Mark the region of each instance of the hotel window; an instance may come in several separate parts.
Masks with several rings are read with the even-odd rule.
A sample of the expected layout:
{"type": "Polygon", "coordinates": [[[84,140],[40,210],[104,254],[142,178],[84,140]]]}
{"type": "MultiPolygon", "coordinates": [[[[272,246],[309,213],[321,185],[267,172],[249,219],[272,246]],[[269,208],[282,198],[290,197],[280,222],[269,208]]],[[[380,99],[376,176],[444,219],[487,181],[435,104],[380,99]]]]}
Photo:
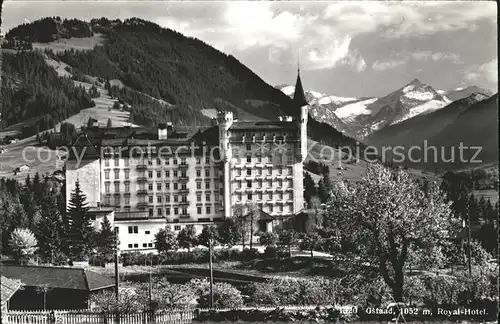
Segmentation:
{"type": "Polygon", "coordinates": [[[292,180],[288,180],[288,187],[293,187],[293,181],[292,180]]]}
{"type": "Polygon", "coordinates": [[[109,166],[110,162],[109,164],[109,159],[105,159],[105,166],[109,166]]]}
{"type": "Polygon", "coordinates": [[[174,195],[174,202],[177,203],[178,201],[178,195],[174,195]]]}
{"type": "Polygon", "coordinates": [[[271,200],[272,200],[273,196],[274,195],[270,192],[269,194],[268,192],[268,199],[271,200]]]}
{"type": "Polygon", "coordinates": [[[119,183],[115,183],[114,185],[115,189],[115,193],[120,192],[120,184],[119,183]]]}
{"type": "Polygon", "coordinates": [[[104,204],[106,205],[110,205],[110,197],[105,197],[104,200],[104,204]]]}
{"type": "Polygon", "coordinates": [[[197,177],[201,177],[201,170],[196,170],[196,175],[197,177]]]}
{"type": "Polygon", "coordinates": [[[138,244],[134,244],[134,248],[138,248],[138,244]]]}
{"type": "Polygon", "coordinates": [[[214,195],[214,199],[215,201],[219,201],[219,193],[216,192],[214,195]]]}
{"type": "Polygon", "coordinates": [[[157,171],[156,173],[156,177],[159,178],[161,178],[161,171],[157,171]]]}
{"type": "Polygon", "coordinates": [[[180,231],[181,230],[181,226],[179,225],[175,225],[174,228],[175,231],[180,231]]]}
{"type": "Polygon", "coordinates": [[[211,196],[210,193],[207,193],[205,194],[206,198],[205,196],[206,201],[210,201],[211,196]]]}
{"type": "Polygon", "coordinates": [[[114,170],[114,177],[115,179],[119,179],[119,170],[114,170]]]}
{"type": "Polygon", "coordinates": [[[257,182],[258,186],[258,188],[262,188],[262,180],[258,180],[257,182]]]}
{"type": "MultiPolygon", "coordinates": [[[[125,206],[124,208],[125,212],[130,212],[130,206],[125,206]]],[[[130,201],[130,199],[127,200],[130,201]]]]}
{"type": "Polygon", "coordinates": [[[133,248],[133,245],[132,244],[128,244],[128,248],[133,248]]]}
{"type": "Polygon", "coordinates": [[[246,162],[249,163],[251,162],[251,156],[246,156],[246,162]]]}
{"type": "Polygon", "coordinates": [[[105,171],[105,179],[109,179],[110,178],[109,175],[109,171],[105,171]]]}
{"type": "Polygon", "coordinates": [[[110,191],[110,184],[109,183],[105,183],[105,193],[109,193],[110,191]]]}
{"type": "Polygon", "coordinates": [[[165,188],[166,190],[170,190],[170,182],[166,182],[165,184],[165,188]]]}
{"type": "Polygon", "coordinates": [[[252,193],[248,193],[250,194],[247,194],[247,198],[248,200],[252,200],[252,193]]]}
{"type": "Polygon", "coordinates": [[[181,164],[184,165],[186,164],[186,158],[181,158],[181,164]]]}
{"type": "Polygon", "coordinates": [[[272,168],[268,168],[267,170],[267,174],[270,175],[272,175],[272,168]]]}
{"type": "Polygon", "coordinates": [[[148,199],[149,203],[153,203],[153,196],[149,196],[148,199]]]}
{"type": "Polygon", "coordinates": [[[218,204],[214,204],[214,208],[216,213],[220,212],[220,205],[218,204]]]}
{"type": "Polygon", "coordinates": [[[168,194],[166,195],[165,196],[165,202],[168,203],[170,202],[170,195],[168,194]]]}
{"type": "Polygon", "coordinates": [[[273,205],[269,205],[269,212],[273,212],[273,205]]]}
{"type": "Polygon", "coordinates": [[[278,187],[281,188],[283,187],[283,180],[279,179],[278,182],[278,187]]]}
{"type": "Polygon", "coordinates": [[[174,190],[178,190],[178,183],[174,183],[174,190]]]}
{"type": "Polygon", "coordinates": [[[153,177],[153,172],[152,171],[148,171],[148,177],[151,178],[153,177]]]}
{"type": "Polygon", "coordinates": [[[168,178],[170,177],[170,171],[166,170],[168,171],[165,171],[165,177],[168,178]]]}
{"type": "Polygon", "coordinates": [[[178,164],[178,160],[175,158],[174,157],[173,164],[176,165],[178,164]]]}
{"type": "Polygon", "coordinates": [[[201,202],[202,199],[200,198],[202,197],[199,193],[197,196],[197,202],[201,202]]]}
{"type": "Polygon", "coordinates": [[[124,166],[128,167],[129,165],[129,160],[130,159],[126,158],[124,160],[124,166]]]}
{"type": "Polygon", "coordinates": [[[179,210],[176,206],[174,209],[174,215],[178,215],[179,210]]]}
{"type": "Polygon", "coordinates": [[[128,226],[128,233],[131,234],[137,234],[138,232],[138,226],[128,226]]]}
{"type": "Polygon", "coordinates": [[[252,186],[252,181],[248,180],[247,182],[246,180],[247,186],[247,188],[251,188],[252,186]]]}
{"type": "Polygon", "coordinates": [[[187,215],[187,208],[182,208],[182,215],[187,215]]]}
{"type": "Polygon", "coordinates": [[[158,157],[156,160],[156,164],[159,165],[161,165],[161,161],[158,157]]]}
{"type": "Polygon", "coordinates": [[[210,164],[210,158],[208,155],[205,159],[205,164],[210,164]]]}
{"type": "Polygon", "coordinates": [[[210,206],[206,206],[206,213],[209,214],[211,213],[211,209],[210,206]]]}
{"type": "Polygon", "coordinates": [[[165,165],[169,165],[170,163],[170,158],[165,158],[165,165]]]}
{"type": "Polygon", "coordinates": [[[210,189],[210,182],[205,182],[205,187],[206,189],[210,189]]]}
{"type": "Polygon", "coordinates": [[[293,173],[293,168],[292,167],[288,167],[287,169],[288,171],[288,175],[292,175],[293,173]]]}
{"type": "Polygon", "coordinates": [[[237,184],[237,189],[241,189],[242,183],[241,185],[241,181],[239,181],[235,184],[237,184]]]}
{"type": "Polygon", "coordinates": [[[246,149],[247,151],[251,151],[251,144],[246,144],[246,149]]]}
{"type": "Polygon", "coordinates": [[[288,199],[291,200],[293,199],[293,194],[292,193],[288,193],[288,199]]]}
{"type": "Polygon", "coordinates": [[[114,166],[119,166],[119,159],[114,159],[114,166]]]}
{"type": "Polygon", "coordinates": [[[181,173],[181,177],[185,177],[183,178],[187,177],[187,175],[186,171],[182,171],[181,173]]]}
{"type": "Polygon", "coordinates": [[[143,248],[146,248],[147,247],[147,243],[143,243],[143,248]]]}
{"type": "Polygon", "coordinates": [[[125,174],[125,179],[129,179],[130,175],[130,170],[124,170],[125,174]]]}
{"type": "Polygon", "coordinates": [[[210,170],[209,169],[205,169],[205,177],[209,177],[210,175],[210,170]]]}
{"type": "Polygon", "coordinates": [[[202,207],[197,207],[197,213],[199,216],[202,212],[202,207]]]}
{"type": "Polygon", "coordinates": [[[283,198],[283,193],[279,192],[281,193],[278,193],[278,196],[281,201],[283,198]]]}
{"type": "Polygon", "coordinates": [[[130,197],[125,197],[125,205],[130,205],[130,197]]]}
{"type": "Polygon", "coordinates": [[[153,247],[153,243],[148,243],[148,247],[153,247]]]}
{"type": "Polygon", "coordinates": [[[237,169],[236,172],[237,176],[241,176],[241,169],[237,169]]]}
{"type": "Polygon", "coordinates": [[[238,194],[237,196],[237,200],[240,201],[242,200],[242,194],[238,194]]]}
{"type": "Polygon", "coordinates": [[[152,183],[148,183],[148,190],[151,191],[153,190],[153,184],[152,183]]]}
{"type": "Polygon", "coordinates": [[[162,196],[157,196],[157,203],[161,203],[162,201],[162,196]]]}
{"type": "Polygon", "coordinates": [[[148,165],[152,165],[153,164],[151,159],[148,159],[148,165]]]}
{"type": "Polygon", "coordinates": [[[173,175],[176,179],[178,176],[178,171],[176,170],[173,171],[173,175]]]}
{"type": "Polygon", "coordinates": [[[115,205],[118,206],[121,204],[120,201],[120,196],[115,196],[115,205]]]}
{"type": "Polygon", "coordinates": [[[201,159],[202,158],[198,157],[196,159],[196,164],[201,164],[201,159]]]}
{"type": "Polygon", "coordinates": [[[214,187],[215,189],[219,189],[219,182],[218,181],[214,181],[214,187]]]}
{"type": "Polygon", "coordinates": [[[201,182],[197,182],[197,189],[201,189],[201,182]]]}
{"type": "Polygon", "coordinates": [[[183,190],[187,190],[187,186],[186,183],[182,183],[181,185],[181,189],[183,190]]]}
{"type": "Polygon", "coordinates": [[[157,190],[160,191],[161,191],[162,187],[162,184],[161,183],[157,183],[157,190]]]}
{"type": "Polygon", "coordinates": [[[181,201],[183,202],[187,202],[187,196],[184,195],[184,197],[183,195],[181,201]]]}
{"type": "Polygon", "coordinates": [[[260,169],[257,169],[257,175],[260,176],[262,175],[262,169],[258,168],[260,169]]]}
{"type": "Polygon", "coordinates": [[[262,200],[262,193],[258,193],[258,200],[262,200]]]}
{"type": "Polygon", "coordinates": [[[278,174],[281,175],[282,175],[283,171],[283,168],[281,167],[279,168],[278,169],[278,174]]]}
{"type": "Polygon", "coordinates": [[[283,212],[283,205],[280,205],[278,206],[279,212],[283,212]]]}
{"type": "Polygon", "coordinates": [[[272,188],[272,182],[270,179],[267,184],[268,189],[269,188],[272,188]]]}
{"type": "Polygon", "coordinates": [[[158,216],[162,216],[162,208],[158,208],[157,210],[157,214],[158,216]]]}
{"type": "Polygon", "coordinates": [[[251,176],[252,174],[251,169],[246,169],[246,172],[247,176],[251,176]]]}
{"type": "Polygon", "coordinates": [[[130,184],[129,183],[125,183],[125,192],[128,192],[126,193],[130,192],[130,184]]]}
{"type": "Polygon", "coordinates": [[[293,210],[292,206],[290,203],[287,208],[288,210],[288,212],[292,212],[293,210]]]}
{"type": "Polygon", "coordinates": [[[165,213],[166,215],[170,215],[170,207],[166,207],[168,208],[165,208],[165,213]]]}

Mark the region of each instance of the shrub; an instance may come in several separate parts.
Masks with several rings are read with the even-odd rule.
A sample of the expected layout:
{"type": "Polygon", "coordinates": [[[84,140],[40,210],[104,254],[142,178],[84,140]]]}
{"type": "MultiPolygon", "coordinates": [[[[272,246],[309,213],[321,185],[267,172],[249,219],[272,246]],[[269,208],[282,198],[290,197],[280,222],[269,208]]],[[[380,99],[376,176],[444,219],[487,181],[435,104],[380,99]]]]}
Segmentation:
{"type": "Polygon", "coordinates": [[[267,258],[276,258],[278,256],[277,249],[276,247],[272,246],[267,246],[264,252],[264,256],[267,258]]]}
{"type": "MultiPolygon", "coordinates": [[[[218,282],[213,284],[214,308],[239,308],[243,306],[243,298],[240,291],[230,284],[218,282]]],[[[199,307],[204,308],[209,307],[210,293],[210,284],[208,280],[204,279],[192,279],[189,284],[195,292],[197,299],[199,307]]]]}

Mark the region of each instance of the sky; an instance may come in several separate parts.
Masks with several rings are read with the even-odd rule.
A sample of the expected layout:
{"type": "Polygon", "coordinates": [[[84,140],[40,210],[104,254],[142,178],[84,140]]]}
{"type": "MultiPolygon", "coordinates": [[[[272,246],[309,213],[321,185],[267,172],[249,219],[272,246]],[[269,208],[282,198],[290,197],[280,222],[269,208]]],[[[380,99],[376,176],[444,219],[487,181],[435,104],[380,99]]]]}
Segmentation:
{"type": "Polygon", "coordinates": [[[20,24],[51,16],[88,20],[100,17],[124,19],[132,17],[139,17],[199,39],[228,54],[233,55],[271,85],[293,84],[296,78],[298,60],[304,89],[322,92],[330,95],[364,97],[385,95],[403,86],[414,78],[431,85],[437,90],[449,90],[470,85],[474,85],[498,92],[497,7],[494,1],[415,1],[384,2],[366,1],[216,1],[50,1],[29,1],[5,0],[2,11],[2,33],[20,24]]]}

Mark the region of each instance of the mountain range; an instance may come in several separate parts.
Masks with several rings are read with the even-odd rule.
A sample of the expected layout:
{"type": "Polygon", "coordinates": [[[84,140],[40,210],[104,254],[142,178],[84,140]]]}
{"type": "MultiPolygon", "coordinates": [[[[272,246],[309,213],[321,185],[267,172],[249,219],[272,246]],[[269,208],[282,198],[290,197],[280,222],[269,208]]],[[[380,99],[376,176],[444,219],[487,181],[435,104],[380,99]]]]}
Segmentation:
{"type": "MultiPolygon", "coordinates": [[[[473,94],[478,94],[486,98],[494,95],[490,91],[473,86],[448,91],[436,90],[431,86],[423,83],[417,78],[407,84],[383,97],[369,97],[357,98],[333,96],[310,90],[305,91],[306,98],[311,106],[311,115],[316,119],[331,125],[349,136],[362,141],[368,136],[376,131],[422,114],[426,114],[440,109],[455,101],[469,96],[473,94]]],[[[281,85],[276,87],[289,96],[294,93],[294,86],[281,85]]]]}

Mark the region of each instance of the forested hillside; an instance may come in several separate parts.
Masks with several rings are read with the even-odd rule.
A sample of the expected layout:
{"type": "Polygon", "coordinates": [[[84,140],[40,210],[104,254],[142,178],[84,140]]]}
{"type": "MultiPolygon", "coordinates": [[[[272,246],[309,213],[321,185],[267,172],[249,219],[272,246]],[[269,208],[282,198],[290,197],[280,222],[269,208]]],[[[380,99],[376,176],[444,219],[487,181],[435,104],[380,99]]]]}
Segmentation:
{"type": "Polygon", "coordinates": [[[82,109],[94,106],[91,96],[83,87],[78,87],[68,78],[60,78],[54,70],[46,64],[42,53],[31,51],[20,51],[16,53],[3,53],[2,62],[2,78],[1,93],[2,101],[1,122],[3,127],[32,119],[29,127],[23,129],[24,135],[33,135],[37,129],[41,131],[54,126],[58,122],[78,112],[82,109]]]}
{"type": "MultiPolygon", "coordinates": [[[[298,111],[291,99],[277,89],[269,85],[231,55],[227,55],[197,39],[186,37],[175,31],[163,28],[150,22],[135,18],[124,20],[93,19],[90,23],[76,20],[61,20],[55,17],[20,26],[9,31],[6,36],[7,40],[12,43],[21,42],[24,48],[31,48],[33,43],[45,43],[65,37],[87,37],[98,34],[105,39],[104,43],[91,50],[46,52],[49,57],[62,61],[71,67],[73,74],[93,76],[105,81],[111,95],[117,97],[131,106],[131,117],[136,124],[153,125],[167,119],[179,124],[204,124],[210,121],[200,113],[201,109],[225,109],[232,110],[236,107],[255,116],[268,119],[274,119],[283,114],[293,115],[298,111]],[[119,80],[125,87],[110,86],[112,80],[119,80]]],[[[354,145],[354,141],[329,126],[310,119],[309,128],[311,137],[320,142],[334,146],[354,145]]],[[[13,115],[24,107],[11,102],[8,114],[13,115]]],[[[61,111],[58,106],[52,110],[61,111]]]]}

